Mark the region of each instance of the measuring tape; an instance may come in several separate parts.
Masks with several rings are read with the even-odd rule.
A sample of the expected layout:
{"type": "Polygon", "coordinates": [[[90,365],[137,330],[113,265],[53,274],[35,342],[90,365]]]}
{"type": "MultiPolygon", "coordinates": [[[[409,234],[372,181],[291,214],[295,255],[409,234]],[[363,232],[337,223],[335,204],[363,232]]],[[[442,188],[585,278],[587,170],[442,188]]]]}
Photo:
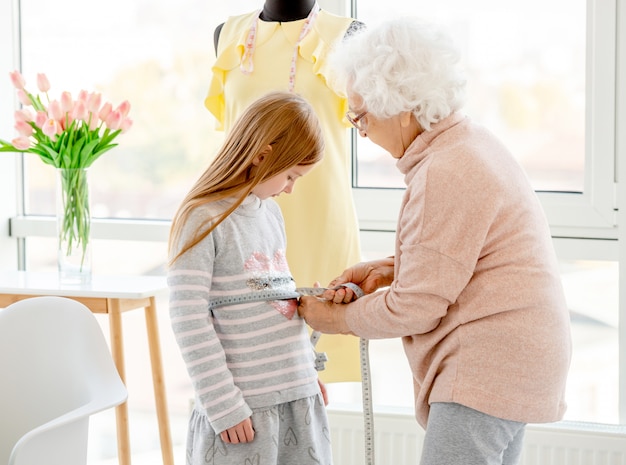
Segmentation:
{"type": "MultiPolygon", "coordinates": [[[[227,296],[210,299],[209,304],[209,309],[212,309],[227,305],[232,305],[246,303],[259,302],[275,300],[282,300],[297,299],[303,295],[318,296],[322,295],[329,288],[317,287],[300,287],[292,291],[275,289],[269,289],[253,292],[247,294],[232,296],[227,296]]],[[[347,286],[339,286],[342,287],[349,287],[347,286]]]]}
{"type": "MultiPolygon", "coordinates": [[[[360,345],[359,343],[360,355],[363,412],[364,426],[364,435],[365,457],[367,465],[374,465],[375,461],[373,401],[371,394],[372,390],[370,373],[369,350],[369,340],[364,338],[360,338],[360,345]]],[[[341,286],[349,288],[355,293],[356,299],[361,297],[365,294],[360,287],[352,283],[346,283],[341,286]]]]}
{"type": "MultiPolygon", "coordinates": [[[[361,337],[359,346],[362,386],[362,395],[364,426],[364,432],[365,456],[367,465],[374,465],[375,461],[373,404],[371,394],[371,384],[369,354],[369,341],[361,337]]],[[[277,300],[297,299],[303,295],[321,296],[328,288],[316,287],[301,287],[292,291],[269,289],[242,295],[222,297],[209,300],[209,310],[226,305],[277,300]]],[[[344,287],[351,289],[357,298],[363,297],[364,293],[360,287],[353,283],[343,283],[332,290],[344,287]]],[[[316,367],[318,371],[324,368],[324,363],[327,359],[325,354],[316,353],[316,367]]],[[[314,347],[321,336],[321,332],[313,331],[311,335],[311,342],[314,347]]]]}

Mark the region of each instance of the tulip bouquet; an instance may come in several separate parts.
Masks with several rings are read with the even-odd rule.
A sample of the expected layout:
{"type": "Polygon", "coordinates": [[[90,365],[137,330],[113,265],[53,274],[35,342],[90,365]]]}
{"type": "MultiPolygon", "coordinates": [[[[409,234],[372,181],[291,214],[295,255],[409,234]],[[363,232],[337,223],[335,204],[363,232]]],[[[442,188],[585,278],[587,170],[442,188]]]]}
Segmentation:
{"type": "Polygon", "coordinates": [[[37,87],[41,94],[34,94],[26,90],[24,77],[17,71],[9,73],[22,107],[14,113],[17,136],[9,142],[0,139],[0,152],[26,152],[36,154],[45,163],[58,169],[61,184],[62,224],[59,229],[59,242],[65,244],[66,252],[72,254],[75,248],[82,248],[80,267],[82,268],[89,239],[90,227],[90,217],[86,171],[101,155],[118,145],[113,140],[132,126],[132,120],[128,118],[130,103],[125,101],[115,108],[108,102],[103,103],[101,94],[82,90],[75,99],[69,92],[63,92],[58,100],[49,98],[50,84],[45,74],[37,74],[37,87]]]}
{"type": "Polygon", "coordinates": [[[87,168],[104,153],[117,145],[113,141],[118,135],[131,127],[133,121],[127,117],[130,107],[129,101],[124,101],[115,110],[109,102],[102,104],[102,94],[81,91],[75,100],[69,92],[63,92],[59,100],[50,100],[48,96],[50,85],[46,75],[42,73],[37,74],[37,85],[40,92],[46,96],[47,104],[43,102],[41,96],[26,91],[24,78],[17,70],[10,74],[11,81],[17,90],[17,96],[23,107],[15,112],[15,128],[18,134],[10,143],[0,139],[0,152],[29,152],[39,155],[42,161],[57,168],[72,169],[87,168]]]}

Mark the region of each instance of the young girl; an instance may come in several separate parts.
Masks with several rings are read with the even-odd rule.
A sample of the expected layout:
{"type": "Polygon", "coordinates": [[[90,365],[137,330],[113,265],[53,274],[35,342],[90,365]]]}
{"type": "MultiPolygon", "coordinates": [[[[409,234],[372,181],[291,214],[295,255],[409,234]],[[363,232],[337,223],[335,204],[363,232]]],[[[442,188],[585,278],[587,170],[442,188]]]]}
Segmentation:
{"type": "Polygon", "coordinates": [[[196,401],[189,424],[186,464],[330,464],[332,460],[323,389],[314,366],[314,354],[305,324],[296,313],[297,300],[267,300],[267,292],[293,297],[295,285],[285,258],[286,243],[283,218],[278,205],[270,197],[292,192],[296,180],[309,172],[323,157],[324,144],[318,120],[310,105],[302,97],[286,92],[273,92],[255,101],[237,120],[216,157],[185,197],[173,220],[169,244],[170,264],[168,272],[171,323],[195,391],[196,401]]]}

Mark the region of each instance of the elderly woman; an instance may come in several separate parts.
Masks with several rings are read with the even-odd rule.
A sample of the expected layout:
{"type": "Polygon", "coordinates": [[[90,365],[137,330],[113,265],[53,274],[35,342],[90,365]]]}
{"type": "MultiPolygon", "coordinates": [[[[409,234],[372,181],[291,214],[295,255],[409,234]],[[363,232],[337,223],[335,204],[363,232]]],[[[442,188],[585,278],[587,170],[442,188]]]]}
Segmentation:
{"type": "Polygon", "coordinates": [[[330,283],[330,287],[350,281],[360,286],[366,295],[355,301],[352,290],[327,291],[322,299],[302,297],[298,311],[311,327],[325,333],[346,333],[369,339],[401,337],[413,376],[417,422],[426,429],[421,465],[518,464],[526,423],[555,422],[565,414],[564,392],[571,354],[569,319],[547,221],[538,200],[521,167],[494,135],[460,112],[466,83],[459,67],[459,56],[448,37],[437,28],[409,19],[398,19],[375,26],[341,43],[332,58],[333,70],[346,86],[350,110],[346,116],[361,134],[389,152],[404,175],[407,187],[400,210],[394,257],[354,265],[330,283]]]}

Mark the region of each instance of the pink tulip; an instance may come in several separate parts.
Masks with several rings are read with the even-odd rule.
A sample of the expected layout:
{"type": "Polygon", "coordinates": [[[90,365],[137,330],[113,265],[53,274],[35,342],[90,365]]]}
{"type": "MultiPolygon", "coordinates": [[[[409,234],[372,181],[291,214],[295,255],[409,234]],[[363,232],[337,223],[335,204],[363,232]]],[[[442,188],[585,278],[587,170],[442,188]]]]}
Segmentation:
{"type": "Polygon", "coordinates": [[[116,110],[120,112],[123,117],[126,117],[128,114],[130,110],[130,103],[126,100],[125,100],[118,106],[116,110]]]}
{"type": "Polygon", "coordinates": [[[129,130],[132,126],[133,122],[134,121],[129,118],[124,118],[120,126],[120,128],[122,131],[122,133],[124,133],[129,130]]]}
{"type": "Polygon", "coordinates": [[[107,117],[105,122],[107,127],[112,130],[116,130],[121,128],[120,127],[122,120],[122,116],[119,110],[114,110],[116,111],[111,112],[108,117],[107,117]]]}
{"type": "Polygon", "coordinates": [[[23,77],[20,72],[16,70],[17,71],[10,72],[9,74],[11,81],[13,85],[16,89],[23,90],[25,86],[25,81],[23,77]]]}
{"type": "Polygon", "coordinates": [[[100,119],[101,120],[105,122],[109,115],[112,111],[112,104],[108,102],[102,106],[102,107],[98,115],[100,119]]]}
{"type": "Polygon", "coordinates": [[[73,103],[71,94],[66,91],[61,94],[61,105],[62,111],[63,113],[67,113],[71,111],[74,105],[73,103]]]}
{"type": "Polygon", "coordinates": [[[35,119],[35,123],[37,127],[42,128],[45,124],[48,119],[48,117],[47,113],[42,111],[38,111],[36,114],[35,119]]]}
{"type": "Polygon", "coordinates": [[[50,89],[50,85],[49,81],[47,77],[44,73],[38,73],[37,76],[37,85],[39,90],[43,93],[47,93],[50,89]]]}
{"type": "Polygon", "coordinates": [[[20,136],[12,140],[11,143],[16,149],[21,150],[26,150],[30,148],[30,140],[29,138],[24,136],[20,136]]]}
{"type": "Polygon", "coordinates": [[[88,94],[89,95],[87,91],[83,89],[83,90],[80,91],[78,95],[77,100],[81,100],[86,102],[88,98],[88,94]]]}
{"type": "Polygon", "coordinates": [[[59,129],[59,131],[62,131],[66,129],[73,123],[74,119],[71,114],[72,113],[65,113],[62,120],[58,121],[57,121],[59,129]]]}
{"type": "Polygon", "coordinates": [[[102,97],[100,93],[91,93],[88,98],[87,101],[87,107],[89,112],[97,114],[100,109],[101,104],[102,100],[102,97]]]}
{"type": "Polygon", "coordinates": [[[59,126],[57,121],[53,119],[48,119],[45,123],[42,128],[42,132],[53,140],[57,139],[56,138],[56,134],[57,134],[59,130],[59,126]]]}
{"type": "Polygon", "coordinates": [[[17,95],[18,99],[23,105],[28,106],[32,105],[32,103],[30,99],[25,91],[21,89],[17,89],[17,95]]]}
{"type": "Polygon", "coordinates": [[[33,121],[33,116],[29,109],[23,108],[24,109],[17,110],[15,111],[14,116],[15,121],[21,121],[28,122],[33,121]]]}
{"type": "Polygon", "coordinates": [[[57,100],[54,100],[49,103],[48,108],[48,117],[60,121],[64,118],[64,113],[62,109],[61,103],[57,100]]]}
{"type": "Polygon", "coordinates": [[[75,105],[72,111],[71,115],[74,120],[86,121],[88,116],[87,105],[84,100],[78,100],[75,105]]]}
{"type": "Polygon", "coordinates": [[[22,121],[17,121],[15,125],[15,129],[16,129],[20,136],[24,136],[28,137],[32,135],[33,133],[33,129],[29,123],[22,121]]]}
{"type": "Polygon", "coordinates": [[[89,113],[88,130],[92,131],[96,130],[98,128],[99,120],[97,116],[93,113],[89,113]]]}

